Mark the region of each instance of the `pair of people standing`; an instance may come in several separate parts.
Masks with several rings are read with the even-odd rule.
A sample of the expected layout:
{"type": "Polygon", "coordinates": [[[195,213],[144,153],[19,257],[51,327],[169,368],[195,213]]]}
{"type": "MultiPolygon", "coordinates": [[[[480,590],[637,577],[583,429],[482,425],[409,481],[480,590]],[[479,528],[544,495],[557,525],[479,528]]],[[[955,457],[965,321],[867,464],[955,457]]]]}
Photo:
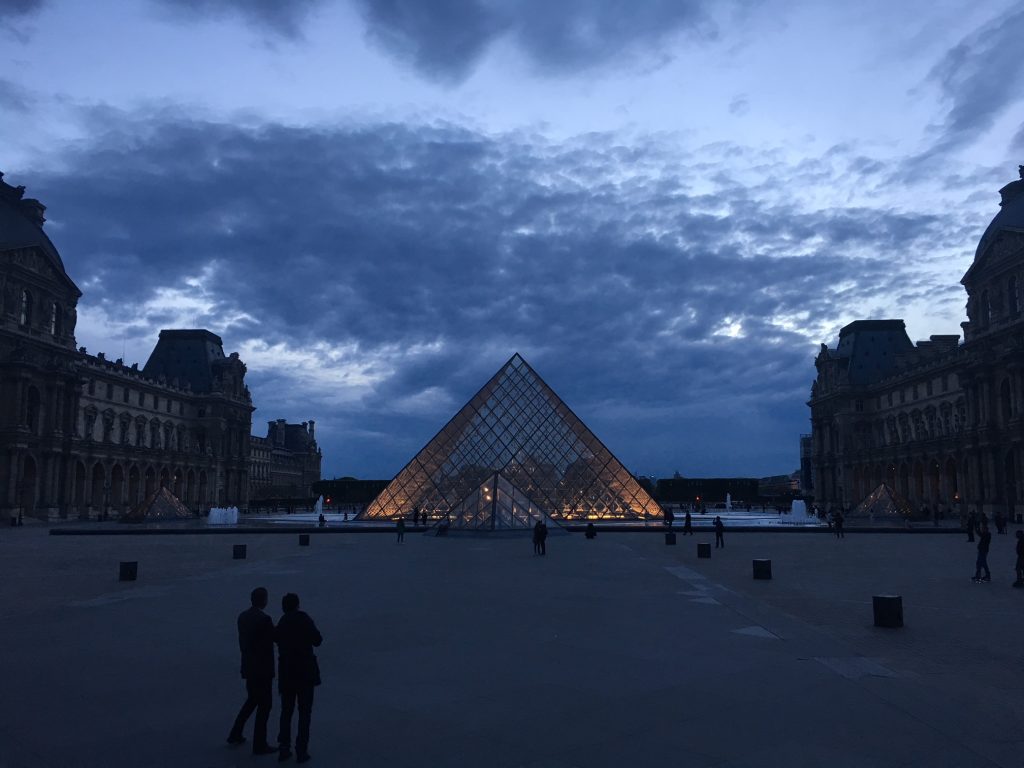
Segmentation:
{"type": "Polygon", "coordinates": [[[264,611],[268,602],[268,591],[259,586],[251,592],[251,607],[240,614],[237,621],[241,656],[241,675],[246,681],[247,698],[238,714],[227,739],[229,744],[240,744],[246,742],[242,732],[250,716],[255,712],[253,736],[253,754],[260,755],[278,753],[280,762],[291,757],[291,720],[297,705],[299,715],[295,742],[297,762],[304,763],[311,759],[308,748],[314,687],[321,684],[319,667],[313,649],[321,645],[322,637],[311,617],[299,609],[300,601],[297,595],[288,592],[282,599],[283,614],[276,627],[264,611]],[[270,746],[267,740],[267,725],[272,705],[272,683],[274,676],[274,643],[278,645],[278,687],[282,706],[277,748],[270,746]]]}
{"type": "Polygon", "coordinates": [[[546,555],[546,539],[548,534],[548,530],[546,524],[543,520],[538,520],[535,525],[533,531],[534,554],[546,555]]]}

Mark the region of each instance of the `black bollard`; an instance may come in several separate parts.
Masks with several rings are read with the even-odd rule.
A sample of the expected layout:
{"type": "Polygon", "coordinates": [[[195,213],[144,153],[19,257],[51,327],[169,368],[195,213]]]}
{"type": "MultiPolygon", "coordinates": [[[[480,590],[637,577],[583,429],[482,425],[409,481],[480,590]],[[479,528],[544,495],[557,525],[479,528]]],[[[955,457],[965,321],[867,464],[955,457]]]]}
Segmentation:
{"type": "Polygon", "coordinates": [[[138,561],[121,561],[119,565],[119,581],[133,581],[137,580],[138,565],[138,561]]]}
{"type": "Polygon", "coordinates": [[[770,559],[753,559],[753,578],[756,580],[772,580],[772,567],[770,559]]]}
{"type": "Polygon", "coordinates": [[[233,547],[233,559],[246,559],[247,555],[247,544],[234,544],[233,547]]]}
{"type": "Polygon", "coordinates": [[[665,544],[673,546],[676,545],[676,534],[673,532],[665,532],[665,544]]]}
{"type": "Polygon", "coordinates": [[[299,546],[310,546],[310,534],[299,534],[299,546]]]}
{"type": "Polygon", "coordinates": [[[897,628],[904,626],[903,615],[902,597],[898,595],[874,595],[873,600],[874,627],[897,628]]]}
{"type": "Polygon", "coordinates": [[[711,555],[711,547],[710,543],[706,542],[699,542],[698,545],[698,559],[710,559],[711,555]]]}

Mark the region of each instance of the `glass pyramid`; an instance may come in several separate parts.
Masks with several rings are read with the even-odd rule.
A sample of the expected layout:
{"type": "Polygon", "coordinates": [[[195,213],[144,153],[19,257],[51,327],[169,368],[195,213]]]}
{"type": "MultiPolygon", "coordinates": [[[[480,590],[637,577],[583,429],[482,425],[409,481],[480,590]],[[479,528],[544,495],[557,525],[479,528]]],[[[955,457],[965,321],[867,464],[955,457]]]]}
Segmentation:
{"type": "Polygon", "coordinates": [[[527,527],[542,516],[565,522],[594,520],[661,519],[660,506],[517,352],[425,447],[408,463],[362,514],[361,519],[386,519],[426,512],[433,521],[448,520],[452,526],[489,529],[527,527]]]}

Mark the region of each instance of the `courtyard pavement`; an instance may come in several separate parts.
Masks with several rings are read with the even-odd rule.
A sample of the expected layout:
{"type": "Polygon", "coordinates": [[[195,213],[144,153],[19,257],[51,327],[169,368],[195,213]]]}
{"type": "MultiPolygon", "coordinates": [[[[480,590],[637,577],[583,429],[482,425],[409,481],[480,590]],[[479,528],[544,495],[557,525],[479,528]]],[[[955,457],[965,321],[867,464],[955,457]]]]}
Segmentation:
{"type": "Polygon", "coordinates": [[[660,534],[601,534],[591,542],[579,534],[550,538],[547,557],[534,557],[529,539],[408,535],[400,546],[391,534],[312,535],[311,547],[298,547],[298,535],[51,537],[44,528],[0,529],[0,768],[117,766],[211,768],[278,764],[275,756],[253,757],[245,745],[231,749],[223,741],[243,697],[234,620],[254,586],[267,586],[275,620],[282,593],[295,590],[326,638],[318,652],[324,683],[316,692],[310,748],[317,766],[592,768],[628,766],[919,766],[923,767],[1024,766],[1024,590],[1012,589],[1014,534],[993,537],[993,584],[972,583],[975,549],[959,535],[848,534],[842,542],[827,534],[732,533],[708,561],[697,559],[697,541],[713,541],[704,531],[669,548],[660,534]],[[902,594],[907,626],[893,630],[872,627],[871,595],[902,594]],[[751,559],[772,558],[774,580],[752,581],[751,559]],[[119,560],[139,560],[139,581],[117,582],[119,560]],[[231,560],[232,543],[248,544],[247,560],[231,560]]]}

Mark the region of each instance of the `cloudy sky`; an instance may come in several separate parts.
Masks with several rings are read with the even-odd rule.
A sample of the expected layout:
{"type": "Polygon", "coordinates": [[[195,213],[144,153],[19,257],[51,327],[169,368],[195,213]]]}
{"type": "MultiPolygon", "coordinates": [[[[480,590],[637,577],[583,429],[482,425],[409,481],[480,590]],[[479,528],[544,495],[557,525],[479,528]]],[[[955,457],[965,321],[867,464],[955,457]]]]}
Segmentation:
{"type": "Polygon", "coordinates": [[[1024,164],[1024,13],[1017,2],[998,0],[835,0],[0,0],[0,169],[48,206],[47,229],[84,294],[79,307],[78,344],[144,364],[161,327],[207,327],[248,364],[258,435],[270,419],[317,420],[326,476],[391,477],[508,357],[518,350],[632,471],[647,475],[767,475],[795,469],[817,346],[854,318],[904,317],[912,338],[959,331],[965,297],[958,283],[998,202],[997,190],[1024,164]]]}

